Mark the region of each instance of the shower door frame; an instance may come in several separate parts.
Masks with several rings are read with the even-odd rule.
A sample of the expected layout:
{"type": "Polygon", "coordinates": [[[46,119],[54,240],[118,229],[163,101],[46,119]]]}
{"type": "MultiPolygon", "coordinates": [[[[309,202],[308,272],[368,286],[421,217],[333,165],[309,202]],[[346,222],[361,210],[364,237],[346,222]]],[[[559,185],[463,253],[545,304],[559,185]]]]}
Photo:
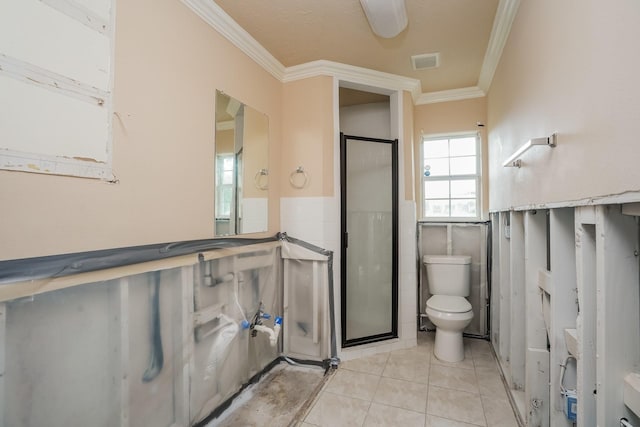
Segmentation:
{"type": "Polygon", "coordinates": [[[398,139],[393,140],[349,135],[340,132],[340,173],[341,195],[341,336],[342,348],[344,348],[398,338],[398,214],[399,185],[398,172],[398,139]],[[347,332],[347,253],[348,243],[347,220],[347,140],[353,140],[391,144],[392,164],[392,254],[392,271],[391,290],[392,318],[391,331],[384,333],[346,340],[347,332]]]}

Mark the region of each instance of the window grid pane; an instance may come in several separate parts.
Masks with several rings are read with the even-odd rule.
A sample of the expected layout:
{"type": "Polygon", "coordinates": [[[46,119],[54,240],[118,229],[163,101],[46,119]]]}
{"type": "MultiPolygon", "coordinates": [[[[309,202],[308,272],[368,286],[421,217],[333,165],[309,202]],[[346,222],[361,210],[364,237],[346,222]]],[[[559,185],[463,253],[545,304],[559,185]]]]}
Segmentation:
{"type": "Polygon", "coordinates": [[[476,156],[467,156],[463,157],[450,157],[450,172],[452,176],[457,175],[476,175],[477,165],[476,156]]]}
{"type": "Polygon", "coordinates": [[[433,140],[425,141],[424,150],[424,158],[445,158],[449,157],[449,142],[448,138],[443,140],[433,140]]]}
{"type": "Polygon", "coordinates": [[[439,199],[437,200],[425,200],[424,206],[425,216],[432,217],[450,217],[450,199],[439,199]]]}
{"type": "Polygon", "coordinates": [[[449,157],[441,159],[425,159],[424,170],[425,168],[425,176],[447,176],[450,174],[449,163],[449,157]]]}
{"type": "Polygon", "coordinates": [[[450,142],[450,156],[454,157],[459,156],[476,156],[476,137],[469,138],[462,138],[452,139],[450,142]]]}
{"type": "Polygon", "coordinates": [[[451,218],[479,218],[479,162],[478,140],[476,136],[444,138],[423,141],[423,217],[451,218]]]}
{"type": "Polygon", "coordinates": [[[425,182],[424,189],[425,199],[441,199],[450,197],[450,181],[446,180],[427,180],[425,182]]]}
{"type": "Polygon", "coordinates": [[[457,180],[451,181],[451,189],[450,194],[452,199],[465,198],[476,198],[476,180],[474,179],[472,180],[457,180]]]}
{"type": "Polygon", "coordinates": [[[476,208],[476,199],[451,199],[451,216],[456,217],[477,217],[476,208]]]}

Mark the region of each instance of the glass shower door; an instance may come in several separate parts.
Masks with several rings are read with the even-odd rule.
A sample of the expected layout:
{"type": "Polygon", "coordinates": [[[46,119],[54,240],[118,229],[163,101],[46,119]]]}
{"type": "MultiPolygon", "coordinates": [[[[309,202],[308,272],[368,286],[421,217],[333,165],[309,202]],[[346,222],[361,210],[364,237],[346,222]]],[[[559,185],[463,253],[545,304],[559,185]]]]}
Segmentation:
{"type": "Polygon", "coordinates": [[[341,292],[342,346],[347,347],[397,337],[397,145],[397,141],[341,135],[342,240],[342,287],[341,292]]]}

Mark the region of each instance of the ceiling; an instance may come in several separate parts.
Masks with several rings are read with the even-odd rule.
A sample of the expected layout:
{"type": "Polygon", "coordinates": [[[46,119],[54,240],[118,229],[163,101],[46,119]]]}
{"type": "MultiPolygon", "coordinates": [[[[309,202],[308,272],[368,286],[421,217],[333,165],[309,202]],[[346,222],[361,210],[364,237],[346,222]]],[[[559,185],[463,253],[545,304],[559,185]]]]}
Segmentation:
{"type": "Polygon", "coordinates": [[[498,0],[405,0],[409,23],[407,28],[393,39],[380,38],[372,33],[358,0],[214,0],[218,5],[286,68],[318,60],[327,60],[416,79],[421,82],[422,91],[427,93],[473,87],[478,85],[498,6],[498,0]],[[413,70],[410,57],[414,55],[440,52],[440,68],[420,71],[413,70]]]}

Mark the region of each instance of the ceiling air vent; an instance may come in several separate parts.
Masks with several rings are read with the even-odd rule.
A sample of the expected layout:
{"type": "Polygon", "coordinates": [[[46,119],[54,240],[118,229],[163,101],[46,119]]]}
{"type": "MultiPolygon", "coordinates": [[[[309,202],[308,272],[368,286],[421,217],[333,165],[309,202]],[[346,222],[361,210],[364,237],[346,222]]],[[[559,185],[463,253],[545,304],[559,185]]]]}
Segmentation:
{"type": "Polygon", "coordinates": [[[431,53],[427,54],[415,55],[411,57],[413,69],[416,70],[423,70],[428,69],[435,68],[439,67],[439,53],[431,53]]]}

